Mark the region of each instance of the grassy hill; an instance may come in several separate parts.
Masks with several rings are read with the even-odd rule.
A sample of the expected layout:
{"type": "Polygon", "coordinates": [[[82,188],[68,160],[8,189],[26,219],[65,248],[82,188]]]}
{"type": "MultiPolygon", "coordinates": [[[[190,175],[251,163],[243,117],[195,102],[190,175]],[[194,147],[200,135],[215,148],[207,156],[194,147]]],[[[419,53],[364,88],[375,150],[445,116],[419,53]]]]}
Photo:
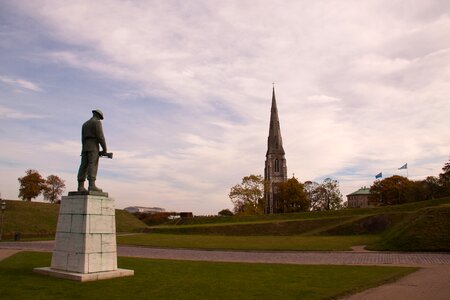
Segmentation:
{"type": "MultiPolygon", "coordinates": [[[[214,249],[307,250],[345,250],[354,245],[366,244],[368,249],[379,250],[424,251],[450,251],[450,197],[434,200],[411,203],[401,205],[362,209],[353,209],[325,212],[311,212],[241,217],[206,217],[183,219],[176,224],[149,227],[126,211],[116,210],[116,220],[117,232],[133,232],[144,231],[154,233],[135,236],[125,236],[118,239],[119,243],[158,247],[203,248],[214,249]]],[[[23,237],[53,237],[56,227],[59,205],[35,202],[7,201],[7,209],[4,216],[4,239],[11,239],[15,232],[21,232],[23,237]]]]}
{"type": "Polygon", "coordinates": [[[204,217],[187,218],[180,221],[174,220],[165,225],[169,225],[193,225],[220,224],[268,222],[292,220],[298,220],[322,218],[336,217],[372,215],[385,213],[402,212],[413,212],[426,207],[439,206],[445,204],[450,204],[450,197],[444,198],[410,203],[399,205],[386,206],[371,208],[348,209],[342,210],[292,213],[265,215],[243,216],[204,217]]]}
{"type": "Polygon", "coordinates": [[[231,217],[209,217],[184,219],[176,225],[172,224],[152,227],[146,230],[153,233],[171,235],[236,236],[300,236],[309,237],[320,236],[329,237],[369,235],[375,238],[368,248],[376,250],[429,251],[450,251],[450,198],[443,198],[434,200],[411,203],[400,205],[361,209],[353,209],[325,212],[312,212],[242,217],[237,216],[231,217]]]}
{"type": "MultiPolygon", "coordinates": [[[[7,209],[5,209],[3,227],[3,239],[7,240],[12,238],[15,232],[20,232],[23,237],[53,237],[55,232],[59,210],[59,205],[39,202],[30,202],[6,200],[7,209]]],[[[116,210],[116,228],[117,232],[134,232],[139,231],[147,226],[128,212],[121,210],[116,210]]]]}
{"type": "Polygon", "coordinates": [[[450,205],[444,205],[446,206],[425,208],[420,210],[415,213],[411,214],[402,220],[384,235],[382,239],[367,248],[374,250],[392,250],[415,251],[450,251],[450,205]]]}

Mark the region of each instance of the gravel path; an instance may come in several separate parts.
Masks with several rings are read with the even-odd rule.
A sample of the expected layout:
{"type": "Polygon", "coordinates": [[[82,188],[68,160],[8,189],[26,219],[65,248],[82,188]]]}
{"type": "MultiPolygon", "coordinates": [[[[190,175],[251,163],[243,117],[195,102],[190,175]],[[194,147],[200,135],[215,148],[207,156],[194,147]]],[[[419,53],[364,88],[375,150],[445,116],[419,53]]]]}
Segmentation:
{"type": "MultiPolygon", "coordinates": [[[[204,250],[174,249],[148,248],[144,247],[122,246],[118,246],[118,255],[121,256],[166,259],[212,261],[235,262],[270,263],[305,264],[324,264],[347,265],[391,265],[414,266],[439,265],[450,265],[450,254],[446,253],[373,252],[335,251],[318,251],[314,252],[300,251],[291,251],[287,252],[279,251],[224,251],[216,250],[212,251],[204,250]]],[[[46,241],[44,242],[4,242],[0,243],[0,249],[32,250],[39,251],[53,251],[53,241],[46,241]]]]}

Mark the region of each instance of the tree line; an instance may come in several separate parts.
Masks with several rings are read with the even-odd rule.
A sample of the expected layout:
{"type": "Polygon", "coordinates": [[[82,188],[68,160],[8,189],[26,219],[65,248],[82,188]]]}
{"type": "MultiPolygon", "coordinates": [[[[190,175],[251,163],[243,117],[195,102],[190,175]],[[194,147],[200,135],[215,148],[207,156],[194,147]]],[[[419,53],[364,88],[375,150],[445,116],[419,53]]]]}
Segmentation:
{"type": "MultiPolygon", "coordinates": [[[[380,180],[376,180],[370,188],[370,203],[377,205],[392,205],[438,198],[450,196],[450,160],[444,166],[441,173],[437,176],[429,176],[422,180],[418,180],[414,181],[402,176],[396,175],[380,180]]],[[[342,209],[346,206],[343,202],[343,198],[339,188],[339,181],[327,177],[322,183],[307,181],[303,183],[293,176],[285,182],[278,184],[277,205],[274,210],[279,213],[283,213],[307,211],[318,211],[342,209]]],[[[244,177],[241,183],[232,187],[229,193],[229,197],[233,205],[233,213],[228,209],[221,210],[218,215],[225,216],[236,214],[245,215],[263,214],[265,206],[264,191],[267,184],[261,175],[250,175],[244,177]]]]}
{"type": "Polygon", "coordinates": [[[37,170],[28,169],[25,176],[17,178],[20,184],[18,197],[25,201],[30,201],[35,198],[42,194],[45,200],[51,203],[57,202],[60,198],[65,188],[65,181],[55,175],[50,175],[46,178],[42,177],[37,170]]]}
{"type": "Polygon", "coordinates": [[[410,180],[407,178],[402,176],[396,175],[380,180],[375,181],[373,185],[370,188],[370,201],[375,204],[384,205],[403,204],[401,203],[421,201],[450,196],[450,159],[444,166],[441,173],[437,176],[429,176],[422,180],[410,180]]]}
{"type": "MultiPolygon", "coordinates": [[[[326,178],[321,184],[309,180],[304,183],[299,182],[294,176],[285,182],[277,184],[278,191],[275,211],[284,213],[314,210],[315,211],[339,209],[343,207],[342,200],[342,195],[339,189],[339,182],[330,178],[326,178]]],[[[233,210],[235,214],[246,215],[263,214],[265,206],[264,191],[267,184],[261,175],[252,175],[243,178],[241,183],[234,186],[230,189],[229,197],[234,206],[233,210]]],[[[219,215],[225,216],[233,213],[226,209],[219,212],[219,215]]]]}

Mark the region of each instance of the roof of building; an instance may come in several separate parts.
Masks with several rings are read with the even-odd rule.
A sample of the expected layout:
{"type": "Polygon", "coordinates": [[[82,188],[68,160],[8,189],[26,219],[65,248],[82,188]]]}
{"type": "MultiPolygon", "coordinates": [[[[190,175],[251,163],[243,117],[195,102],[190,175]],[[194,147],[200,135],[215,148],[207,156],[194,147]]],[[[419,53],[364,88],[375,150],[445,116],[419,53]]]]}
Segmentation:
{"type": "Polygon", "coordinates": [[[370,189],[366,187],[361,187],[360,189],[352,193],[347,195],[347,196],[356,195],[370,195],[371,193],[370,194],[370,189]]]}

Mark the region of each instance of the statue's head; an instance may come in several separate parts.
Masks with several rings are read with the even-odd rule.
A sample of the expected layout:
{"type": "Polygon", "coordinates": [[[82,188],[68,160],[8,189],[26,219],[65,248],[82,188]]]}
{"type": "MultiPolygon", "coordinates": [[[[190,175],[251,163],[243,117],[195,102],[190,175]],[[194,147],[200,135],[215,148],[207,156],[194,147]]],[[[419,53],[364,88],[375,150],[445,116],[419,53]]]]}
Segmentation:
{"type": "Polygon", "coordinates": [[[102,111],[100,109],[96,109],[91,112],[98,117],[98,118],[102,120],[104,119],[102,111]]]}

